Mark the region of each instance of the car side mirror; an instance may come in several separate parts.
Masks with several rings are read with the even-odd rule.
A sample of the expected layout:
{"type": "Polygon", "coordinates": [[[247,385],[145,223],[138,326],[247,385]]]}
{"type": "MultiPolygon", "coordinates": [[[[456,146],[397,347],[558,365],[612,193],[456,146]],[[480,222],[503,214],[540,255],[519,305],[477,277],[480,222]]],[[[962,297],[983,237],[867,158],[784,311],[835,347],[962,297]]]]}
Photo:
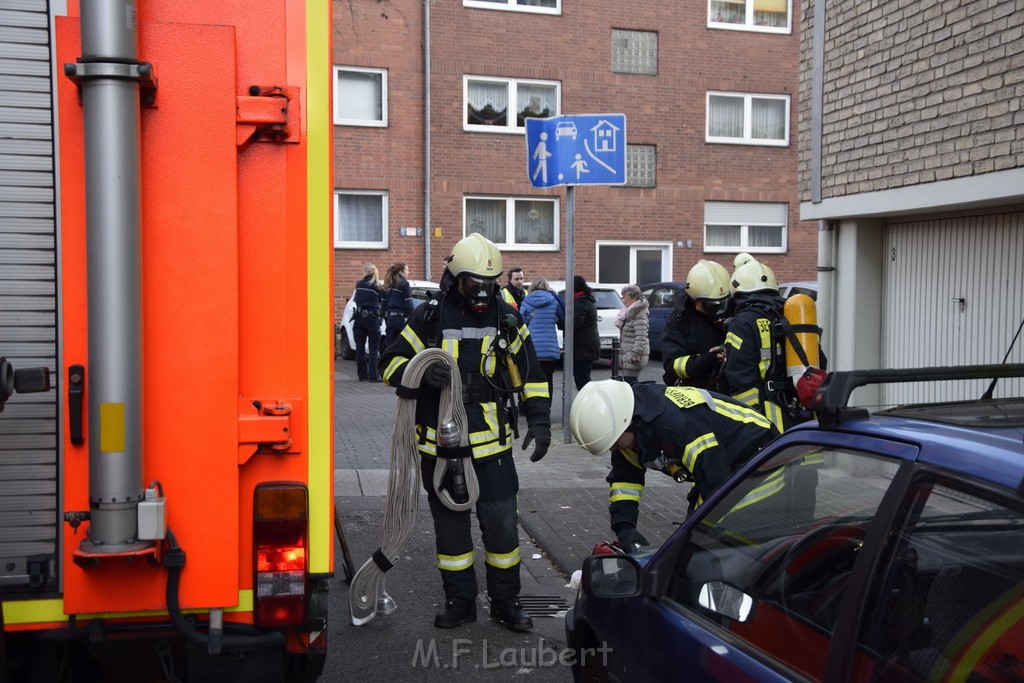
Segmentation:
{"type": "Polygon", "coordinates": [[[749,619],[752,611],[753,603],[753,598],[732,585],[719,581],[713,581],[704,584],[701,588],[698,598],[698,603],[704,608],[733,620],[743,623],[749,619]]]}
{"type": "Polygon", "coordinates": [[[635,559],[627,555],[593,555],[584,561],[582,572],[582,588],[585,594],[596,597],[631,597],[639,595],[642,589],[642,569],[635,559]]]}

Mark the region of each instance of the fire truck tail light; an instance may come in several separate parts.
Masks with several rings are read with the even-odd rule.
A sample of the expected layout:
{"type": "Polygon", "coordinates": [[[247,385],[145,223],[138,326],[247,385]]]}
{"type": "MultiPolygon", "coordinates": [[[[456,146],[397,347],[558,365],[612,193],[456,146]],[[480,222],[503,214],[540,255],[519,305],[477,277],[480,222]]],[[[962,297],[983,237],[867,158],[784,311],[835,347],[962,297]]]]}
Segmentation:
{"type": "Polygon", "coordinates": [[[308,598],[308,492],[302,484],[276,483],[257,486],[254,498],[254,559],[255,579],[254,622],[261,626],[281,626],[302,624],[306,618],[308,598]]]}

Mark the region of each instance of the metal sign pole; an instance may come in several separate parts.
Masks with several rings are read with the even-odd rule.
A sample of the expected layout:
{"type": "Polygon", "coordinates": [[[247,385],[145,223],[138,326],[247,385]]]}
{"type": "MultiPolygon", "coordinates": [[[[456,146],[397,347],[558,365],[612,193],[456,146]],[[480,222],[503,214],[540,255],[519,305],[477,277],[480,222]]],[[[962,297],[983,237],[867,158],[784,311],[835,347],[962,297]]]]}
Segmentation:
{"type": "Polygon", "coordinates": [[[566,195],[566,226],[565,245],[566,271],[565,280],[564,299],[565,307],[563,373],[563,396],[562,419],[564,438],[564,443],[569,444],[573,441],[569,426],[569,417],[575,385],[572,379],[574,355],[573,351],[574,341],[574,293],[573,289],[574,274],[573,267],[574,245],[574,226],[575,186],[568,185],[566,195]]]}

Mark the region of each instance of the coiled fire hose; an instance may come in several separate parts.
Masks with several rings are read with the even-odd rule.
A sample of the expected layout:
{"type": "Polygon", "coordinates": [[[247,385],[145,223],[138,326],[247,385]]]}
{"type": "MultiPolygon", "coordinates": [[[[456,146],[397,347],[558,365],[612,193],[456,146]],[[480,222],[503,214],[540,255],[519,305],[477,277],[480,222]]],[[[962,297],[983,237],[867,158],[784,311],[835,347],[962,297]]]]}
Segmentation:
{"type": "MultiPolygon", "coordinates": [[[[384,575],[398,560],[401,552],[411,539],[415,526],[419,503],[420,460],[416,430],[416,399],[403,397],[400,389],[392,442],[388,488],[383,521],[382,544],[358,570],[351,581],[349,599],[350,614],[354,625],[363,625],[379,614],[388,614],[397,609],[393,599],[387,594],[384,575]]],[[[419,388],[424,371],[435,362],[446,362],[451,368],[451,384],[441,391],[438,419],[438,441],[440,446],[442,427],[447,426],[459,435],[458,443],[444,443],[449,447],[468,445],[467,417],[462,399],[462,384],[456,360],[445,350],[430,347],[419,352],[409,362],[402,377],[402,385],[408,393],[419,388]]],[[[479,496],[479,486],[470,456],[462,463],[469,497],[466,503],[456,503],[447,490],[440,488],[446,469],[443,462],[436,463],[433,481],[434,489],[442,502],[451,509],[458,511],[472,509],[479,496]]]]}

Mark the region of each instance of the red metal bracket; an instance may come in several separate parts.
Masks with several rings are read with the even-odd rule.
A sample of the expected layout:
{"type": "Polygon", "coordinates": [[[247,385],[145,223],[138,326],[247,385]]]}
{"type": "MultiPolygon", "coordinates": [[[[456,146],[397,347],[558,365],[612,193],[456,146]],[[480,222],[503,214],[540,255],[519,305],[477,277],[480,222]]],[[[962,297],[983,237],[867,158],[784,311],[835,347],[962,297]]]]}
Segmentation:
{"type": "Polygon", "coordinates": [[[256,401],[240,396],[238,404],[239,415],[238,428],[238,437],[239,447],[238,464],[243,464],[261,449],[276,453],[286,453],[291,450],[293,444],[291,424],[292,406],[290,402],[284,400],[256,401]]]}
{"type": "Polygon", "coordinates": [[[236,97],[236,145],[240,147],[252,140],[256,141],[297,143],[300,139],[299,133],[300,121],[299,88],[285,86],[258,86],[254,85],[249,87],[249,95],[236,97]]]}

